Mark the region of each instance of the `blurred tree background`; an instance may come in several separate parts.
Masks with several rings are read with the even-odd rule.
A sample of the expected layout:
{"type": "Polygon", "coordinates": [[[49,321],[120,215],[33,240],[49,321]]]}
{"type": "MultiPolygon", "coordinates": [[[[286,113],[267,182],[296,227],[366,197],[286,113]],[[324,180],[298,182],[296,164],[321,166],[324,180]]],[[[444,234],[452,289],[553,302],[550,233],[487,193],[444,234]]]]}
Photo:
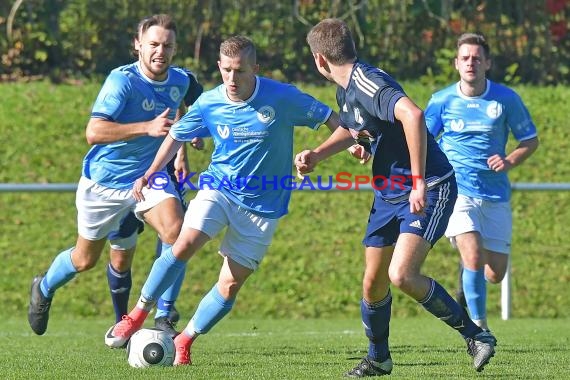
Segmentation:
{"type": "Polygon", "coordinates": [[[456,80],[456,74],[451,63],[454,56],[456,39],[462,32],[473,31],[484,33],[490,42],[494,63],[489,76],[494,80],[511,84],[524,83],[542,85],[570,84],[569,0],[320,0],[88,0],[3,0],[0,4],[0,81],[25,80],[48,77],[54,82],[105,76],[114,67],[132,62],[131,46],[138,21],[151,13],[171,13],[178,23],[178,52],[175,63],[194,70],[202,82],[217,81],[217,62],[219,42],[230,35],[244,34],[252,38],[258,47],[263,74],[281,80],[312,82],[322,81],[313,67],[312,57],[305,41],[305,36],[310,27],[324,17],[338,17],[346,20],[352,28],[361,58],[384,69],[400,80],[419,80],[430,85],[456,80]]]}

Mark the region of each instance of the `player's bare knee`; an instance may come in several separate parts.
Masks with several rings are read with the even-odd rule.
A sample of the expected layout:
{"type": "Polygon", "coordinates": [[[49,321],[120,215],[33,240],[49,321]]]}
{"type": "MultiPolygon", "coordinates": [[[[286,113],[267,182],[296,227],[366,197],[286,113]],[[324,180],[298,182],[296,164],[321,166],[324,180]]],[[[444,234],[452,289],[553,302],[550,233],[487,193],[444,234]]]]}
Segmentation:
{"type": "Polygon", "coordinates": [[[389,273],[390,282],[395,286],[400,289],[405,288],[408,283],[409,283],[408,278],[405,272],[399,269],[394,269],[390,268],[389,273]]]}
{"type": "Polygon", "coordinates": [[[95,258],[95,260],[91,258],[80,258],[82,259],[72,261],[75,268],[78,272],[83,272],[91,269],[96,266],[97,261],[95,258]]]}
{"type": "Polygon", "coordinates": [[[177,222],[167,228],[164,228],[164,230],[160,235],[161,240],[166,243],[172,245],[177,239],[180,233],[181,227],[181,222],[177,222]]]}
{"type": "Polygon", "coordinates": [[[194,255],[197,250],[195,246],[189,242],[187,241],[178,240],[176,243],[175,249],[173,249],[173,254],[177,259],[182,260],[188,260],[194,255]]]}
{"type": "Polygon", "coordinates": [[[227,281],[223,282],[218,282],[218,289],[221,295],[227,300],[236,298],[238,292],[241,287],[241,285],[236,281],[227,281]]]}
{"type": "Polygon", "coordinates": [[[486,279],[489,283],[496,284],[500,283],[503,279],[505,275],[505,273],[487,272],[486,271],[485,276],[486,279]]]}
{"type": "Polygon", "coordinates": [[[160,236],[160,240],[164,243],[171,245],[172,245],[176,242],[177,236],[178,235],[170,234],[161,234],[160,236]]]}
{"type": "Polygon", "coordinates": [[[130,269],[131,265],[131,261],[132,260],[121,257],[117,258],[115,258],[111,261],[111,265],[114,270],[121,273],[126,271],[130,269]]]}
{"type": "Polygon", "coordinates": [[[373,292],[375,287],[375,279],[372,277],[368,276],[364,276],[362,285],[364,294],[373,292]]]}
{"type": "Polygon", "coordinates": [[[96,254],[91,253],[88,251],[83,251],[76,248],[72,253],[71,258],[72,264],[78,272],[83,272],[93,268],[97,263],[100,256],[100,252],[96,254]]]}
{"type": "Polygon", "coordinates": [[[464,267],[471,270],[476,271],[484,267],[485,263],[483,257],[479,255],[472,255],[470,256],[462,256],[462,260],[463,264],[464,267]]]}

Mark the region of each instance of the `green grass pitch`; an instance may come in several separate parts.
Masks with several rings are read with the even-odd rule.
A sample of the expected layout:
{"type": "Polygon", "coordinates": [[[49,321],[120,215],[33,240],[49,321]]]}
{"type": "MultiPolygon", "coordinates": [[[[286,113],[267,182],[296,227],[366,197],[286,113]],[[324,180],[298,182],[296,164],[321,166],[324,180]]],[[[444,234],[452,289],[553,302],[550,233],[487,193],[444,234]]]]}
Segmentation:
{"type": "MultiPolygon", "coordinates": [[[[125,350],[111,350],[104,345],[103,335],[112,322],[105,319],[63,319],[53,316],[47,333],[42,337],[32,334],[24,316],[3,320],[0,334],[3,350],[0,360],[2,379],[159,379],[339,379],[366,354],[367,344],[359,319],[321,319],[297,320],[229,318],[223,321],[208,334],[200,337],[193,346],[193,366],[179,367],[156,367],[144,369],[131,368],[127,363],[125,350]]],[[[394,318],[391,327],[391,351],[395,366],[390,378],[397,379],[565,379],[570,375],[570,332],[568,319],[540,319],[490,320],[498,339],[497,353],[481,374],[474,370],[461,337],[437,319],[427,315],[423,317],[394,318]]]]}

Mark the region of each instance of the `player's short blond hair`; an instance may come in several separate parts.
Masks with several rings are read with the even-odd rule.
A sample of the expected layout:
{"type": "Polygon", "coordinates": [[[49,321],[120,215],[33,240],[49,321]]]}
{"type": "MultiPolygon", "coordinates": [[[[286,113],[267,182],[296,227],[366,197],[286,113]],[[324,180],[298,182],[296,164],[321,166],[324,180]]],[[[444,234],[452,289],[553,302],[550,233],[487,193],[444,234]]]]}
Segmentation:
{"type": "Polygon", "coordinates": [[[238,35],[229,38],[222,42],[220,46],[220,56],[223,55],[232,58],[234,58],[242,56],[247,58],[251,64],[256,64],[256,49],[254,44],[250,38],[244,36],[238,35]]]}

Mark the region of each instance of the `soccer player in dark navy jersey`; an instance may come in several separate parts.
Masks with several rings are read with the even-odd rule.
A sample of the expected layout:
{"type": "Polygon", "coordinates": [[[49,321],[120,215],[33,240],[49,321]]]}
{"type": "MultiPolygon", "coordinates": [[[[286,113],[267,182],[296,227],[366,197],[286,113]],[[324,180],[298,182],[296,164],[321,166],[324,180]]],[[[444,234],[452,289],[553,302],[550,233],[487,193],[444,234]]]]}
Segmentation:
{"type": "Polygon", "coordinates": [[[390,282],[417,301],[428,311],[460,333],[465,339],[476,370],[480,371],[494,354],[495,338],[474,324],[465,311],[438,282],[420,273],[421,267],[430,249],[443,234],[457,195],[457,188],[452,167],[427,130],[422,110],[415,105],[396,81],[383,71],[358,60],[354,42],[348,26],[340,19],[325,19],[312,28],[307,38],[318,71],[327,79],[338,85],[337,100],[340,111],[341,126],[319,147],[296,154],[295,163],[300,174],[311,172],[319,162],[336,153],[347,145],[351,137],[368,140],[373,155],[374,199],[364,240],[366,267],[363,280],[363,297],[361,301],[362,320],[369,343],[368,355],[346,375],[352,377],[380,376],[389,374],[393,367],[388,342],[392,297],[390,291],[390,282]]]}
{"type": "MultiPolygon", "coordinates": [[[[385,72],[360,61],[355,61],[351,78],[346,89],[340,86],[337,89],[337,103],[343,108],[339,111],[342,125],[350,128],[357,138],[363,136],[368,138],[373,155],[377,150],[383,153],[374,156],[372,171],[376,178],[375,189],[384,200],[397,201],[407,198],[414,185],[415,174],[411,170],[411,163],[409,151],[396,142],[404,142],[406,138],[402,123],[395,118],[394,112],[395,104],[401,99],[407,97],[400,85],[385,72]],[[394,128],[395,123],[401,128],[394,128]]],[[[425,165],[425,179],[428,190],[433,188],[453,176],[453,170],[447,159],[437,146],[432,136],[428,135],[426,148],[429,159],[425,165]]]]}

